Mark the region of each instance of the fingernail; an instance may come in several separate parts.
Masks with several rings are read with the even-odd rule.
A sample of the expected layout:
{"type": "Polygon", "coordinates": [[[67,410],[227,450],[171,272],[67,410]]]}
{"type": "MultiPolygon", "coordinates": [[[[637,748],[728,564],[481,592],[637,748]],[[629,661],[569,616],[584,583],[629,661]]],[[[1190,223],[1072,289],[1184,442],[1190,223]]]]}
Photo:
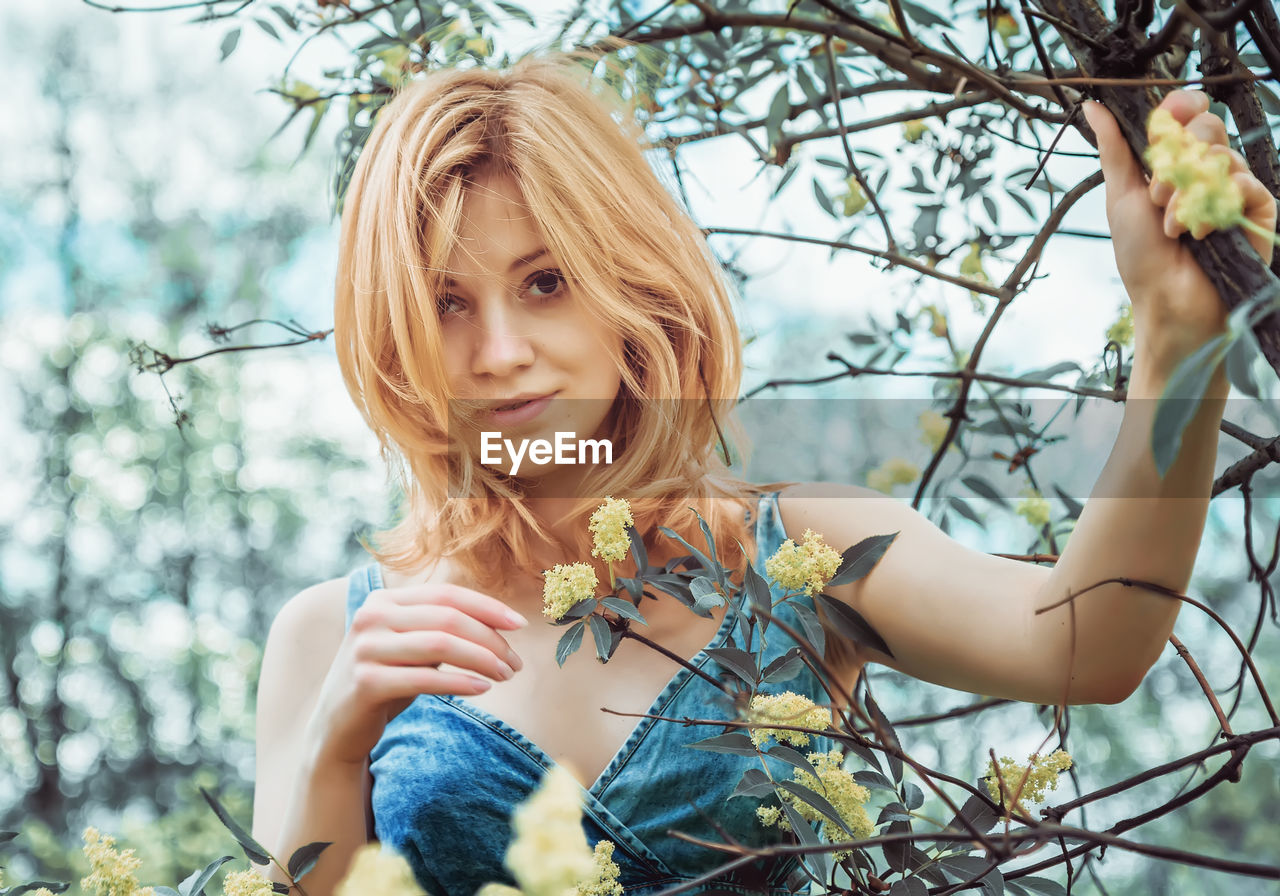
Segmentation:
{"type": "Polygon", "coordinates": [[[478,678],[468,678],[467,681],[473,690],[473,693],[479,693],[488,690],[491,686],[491,682],[478,678]]]}
{"type": "Polygon", "coordinates": [[[500,662],[500,672],[501,676],[504,680],[508,680],[513,677],[515,673],[513,668],[508,664],[500,662]]]}
{"type": "Polygon", "coordinates": [[[527,626],[530,622],[524,616],[514,611],[508,610],[505,617],[508,623],[512,626],[519,628],[527,626]]]}
{"type": "Polygon", "coordinates": [[[515,669],[522,669],[523,665],[522,661],[513,649],[508,649],[506,659],[508,664],[515,669]]]}

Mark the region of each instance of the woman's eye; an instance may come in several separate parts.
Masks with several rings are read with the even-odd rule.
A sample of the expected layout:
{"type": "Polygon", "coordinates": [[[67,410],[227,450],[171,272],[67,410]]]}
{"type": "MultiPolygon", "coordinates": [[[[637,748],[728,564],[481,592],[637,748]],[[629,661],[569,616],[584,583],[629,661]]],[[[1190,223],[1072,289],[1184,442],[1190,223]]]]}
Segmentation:
{"type": "Polygon", "coordinates": [[[457,296],[450,294],[445,294],[438,299],[437,304],[437,311],[440,316],[461,312],[465,307],[464,303],[457,296]]]}
{"type": "Polygon", "coordinates": [[[553,270],[539,272],[527,281],[527,290],[533,297],[543,299],[552,297],[559,293],[566,285],[565,278],[561,272],[553,270]]]}

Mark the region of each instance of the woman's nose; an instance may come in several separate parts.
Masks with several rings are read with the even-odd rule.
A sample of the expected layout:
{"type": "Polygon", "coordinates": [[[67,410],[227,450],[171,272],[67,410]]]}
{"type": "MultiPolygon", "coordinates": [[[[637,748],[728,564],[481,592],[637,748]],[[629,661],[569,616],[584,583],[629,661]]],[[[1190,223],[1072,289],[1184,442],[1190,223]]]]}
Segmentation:
{"type": "Polygon", "coordinates": [[[473,347],[472,372],[478,376],[502,377],[531,364],[534,359],[534,349],[527,321],[521,321],[520,316],[508,308],[492,308],[475,320],[476,330],[473,347]]]}

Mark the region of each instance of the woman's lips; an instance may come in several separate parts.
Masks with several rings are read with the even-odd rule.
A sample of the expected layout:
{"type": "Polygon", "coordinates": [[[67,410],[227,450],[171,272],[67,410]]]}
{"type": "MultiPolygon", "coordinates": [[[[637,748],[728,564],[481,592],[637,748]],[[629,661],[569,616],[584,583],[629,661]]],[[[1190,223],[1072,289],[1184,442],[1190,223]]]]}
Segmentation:
{"type": "Polygon", "coordinates": [[[548,407],[555,393],[526,401],[513,407],[495,408],[489,412],[489,420],[497,425],[506,426],[523,423],[533,419],[548,407]]]}

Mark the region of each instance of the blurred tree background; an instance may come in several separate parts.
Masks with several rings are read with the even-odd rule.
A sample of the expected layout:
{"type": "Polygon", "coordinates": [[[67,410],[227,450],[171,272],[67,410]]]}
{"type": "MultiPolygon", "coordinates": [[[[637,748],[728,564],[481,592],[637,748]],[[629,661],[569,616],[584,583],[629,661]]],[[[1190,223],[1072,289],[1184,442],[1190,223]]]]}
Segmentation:
{"type": "MultiPolygon", "coordinates": [[[[39,10],[0,11],[0,40],[13,87],[0,102],[8,127],[0,137],[0,416],[5,474],[0,484],[0,829],[23,832],[0,856],[15,877],[75,878],[78,832],[90,822],[140,848],[146,880],[174,883],[233,845],[194,791],[210,784],[247,820],[252,777],[252,698],[262,642],[275,609],[294,591],[360,563],[358,535],[387,518],[390,502],[369,438],[345,399],[326,343],[216,355],[157,374],[134,369],[238,345],[301,341],[331,325],[332,205],[378,108],[402,82],[437,64],[500,63],[528,46],[597,46],[611,36],[633,41],[597,71],[622,86],[660,147],[653,158],[740,282],[751,395],[783,396],[793,424],[778,428],[780,404],[763,414],[754,463],[761,478],[864,480],[913,501],[956,536],[984,549],[1030,556],[1059,551],[1115,428],[1131,344],[1105,230],[1096,160],[1073,112],[1079,89],[1100,90],[1129,126],[1143,120],[1140,92],[1113,92],[1112,78],[1219,76],[1208,88],[1255,171],[1277,193],[1275,73],[1280,35],[1270,3],[1118,3],[1104,12],[1121,26],[1101,37],[1084,1],[1003,6],[984,0],[759,3],[631,2],[552,4],[346,0],[274,4],[225,0],[188,4],[175,15],[122,15],[62,0],[39,10]]],[[[1276,649],[1276,380],[1245,326],[1228,356],[1235,396],[1221,450],[1219,487],[1191,595],[1211,605],[1248,644],[1264,686],[1280,681],[1276,649]]],[[[1280,832],[1276,720],[1230,639],[1203,614],[1186,607],[1177,627],[1237,732],[1263,731],[1232,781],[1138,829],[1136,839],[1240,863],[1275,864],[1280,832]]],[[[1063,803],[1220,742],[1223,726],[1186,663],[1172,649],[1125,705],[1071,709],[1060,738],[1077,759],[1063,803]]],[[[973,780],[994,751],[1024,757],[1054,728],[1049,709],[1009,704],[933,722],[970,698],[877,670],[871,683],[909,751],[927,766],[973,780]]],[[[1110,849],[1046,872],[1079,893],[1277,893],[1275,882],[1110,849]]],[[[1202,786],[1224,762],[1219,754],[1079,808],[1068,820],[1100,832],[1202,786]]],[[[1219,239],[1220,269],[1258,272],[1219,239]]],[[[1268,299],[1262,288],[1233,294],[1237,304],[1268,299]]]]}

